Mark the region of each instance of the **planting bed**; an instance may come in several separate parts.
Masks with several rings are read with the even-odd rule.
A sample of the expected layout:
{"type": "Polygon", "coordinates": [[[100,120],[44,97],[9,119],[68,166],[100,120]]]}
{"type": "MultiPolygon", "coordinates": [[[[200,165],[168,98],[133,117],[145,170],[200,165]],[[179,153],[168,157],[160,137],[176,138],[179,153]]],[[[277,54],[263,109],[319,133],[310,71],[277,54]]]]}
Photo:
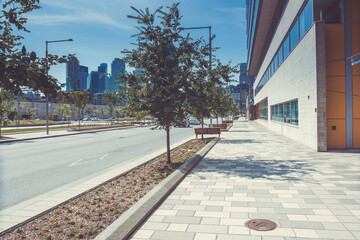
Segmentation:
{"type": "Polygon", "coordinates": [[[208,138],[203,140],[198,139],[192,140],[172,150],[171,151],[172,164],[166,164],[166,153],[161,155],[142,165],[135,168],[126,174],[99,186],[94,190],[86,193],[73,200],[69,201],[36,219],[10,232],[1,235],[0,239],[12,239],[16,240],[21,239],[93,239],[101,232],[148,192],[212,140],[212,138],[208,138]]]}

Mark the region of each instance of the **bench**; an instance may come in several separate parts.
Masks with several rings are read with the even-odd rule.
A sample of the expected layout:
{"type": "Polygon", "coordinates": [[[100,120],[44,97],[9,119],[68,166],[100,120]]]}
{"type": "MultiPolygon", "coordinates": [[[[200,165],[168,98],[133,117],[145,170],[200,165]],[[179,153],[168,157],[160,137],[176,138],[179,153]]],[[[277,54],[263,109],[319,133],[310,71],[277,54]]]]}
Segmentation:
{"type": "Polygon", "coordinates": [[[194,131],[195,129],[196,139],[198,135],[207,134],[219,134],[219,138],[221,133],[220,128],[216,127],[212,127],[214,128],[195,128],[194,131]]]}
{"type": "Polygon", "coordinates": [[[225,120],[227,121],[222,121],[222,123],[233,124],[233,120],[225,120]]]}
{"type": "Polygon", "coordinates": [[[224,123],[220,124],[210,124],[210,127],[213,128],[220,128],[222,130],[227,130],[228,128],[228,124],[224,123]]]}

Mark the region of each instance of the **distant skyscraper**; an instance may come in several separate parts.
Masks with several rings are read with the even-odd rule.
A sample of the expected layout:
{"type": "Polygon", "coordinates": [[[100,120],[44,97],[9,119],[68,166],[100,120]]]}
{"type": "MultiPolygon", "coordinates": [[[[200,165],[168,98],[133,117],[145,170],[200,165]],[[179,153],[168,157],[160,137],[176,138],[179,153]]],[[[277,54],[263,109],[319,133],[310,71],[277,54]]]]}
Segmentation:
{"type": "Polygon", "coordinates": [[[87,83],[87,79],[89,74],[88,73],[88,67],[80,65],[79,68],[79,89],[82,89],[83,90],[88,88],[87,83]]]}
{"type": "Polygon", "coordinates": [[[252,87],[253,83],[255,79],[255,77],[249,77],[247,71],[247,63],[241,63],[240,66],[240,72],[241,70],[239,78],[239,84],[247,84],[252,87]]]}
{"type": "Polygon", "coordinates": [[[71,89],[78,89],[79,87],[79,82],[78,84],[79,76],[79,65],[74,62],[73,60],[69,60],[66,65],[66,91],[68,91],[71,89]]]}
{"type": "Polygon", "coordinates": [[[125,64],[122,59],[116,58],[115,58],[112,63],[111,66],[111,76],[109,80],[108,91],[116,92],[118,88],[117,85],[120,84],[121,84],[121,76],[125,74],[125,64]]]}
{"type": "Polygon", "coordinates": [[[94,94],[95,93],[101,92],[100,89],[100,77],[99,72],[95,71],[91,71],[90,75],[88,77],[88,84],[90,88],[90,93],[94,94]]]}
{"type": "Polygon", "coordinates": [[[106,87],[106,82],[108,81],[107,70],[107,64],[105,63],[101,63],[99,67],[98,66],[99,80],[99,87],[98,92],[104,92],[106,87]]]}

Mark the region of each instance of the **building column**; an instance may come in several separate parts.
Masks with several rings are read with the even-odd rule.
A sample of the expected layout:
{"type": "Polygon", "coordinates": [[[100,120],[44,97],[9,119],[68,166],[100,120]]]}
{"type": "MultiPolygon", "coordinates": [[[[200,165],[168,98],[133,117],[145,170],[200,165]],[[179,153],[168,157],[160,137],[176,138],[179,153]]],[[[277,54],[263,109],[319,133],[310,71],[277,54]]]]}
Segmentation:
{"type": "Polygon", "coordinates": [[[352,67],[350,58],[352,55],[352,47],[351,24],[351,0],[343,0],[344,8],[344,19],[345,41],[345,67],[346,101],[346,148],[353,148],[353,88],[352,71],[352,67]]]}

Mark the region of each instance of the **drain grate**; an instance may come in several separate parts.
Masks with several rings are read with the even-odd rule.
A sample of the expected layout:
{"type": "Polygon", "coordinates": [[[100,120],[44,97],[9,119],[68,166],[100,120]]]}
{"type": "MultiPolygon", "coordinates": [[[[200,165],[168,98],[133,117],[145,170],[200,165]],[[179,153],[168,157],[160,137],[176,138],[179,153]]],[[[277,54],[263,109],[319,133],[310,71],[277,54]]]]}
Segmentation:
{"type": "Polygon", "coordinates": [[[277,224],[276,223],[269,220],[261,219],[254,219],[247,221],[245,224],[245,226],[251,229],[259,231],[267,231],[274,230],[277,226],[277,224]]]}

